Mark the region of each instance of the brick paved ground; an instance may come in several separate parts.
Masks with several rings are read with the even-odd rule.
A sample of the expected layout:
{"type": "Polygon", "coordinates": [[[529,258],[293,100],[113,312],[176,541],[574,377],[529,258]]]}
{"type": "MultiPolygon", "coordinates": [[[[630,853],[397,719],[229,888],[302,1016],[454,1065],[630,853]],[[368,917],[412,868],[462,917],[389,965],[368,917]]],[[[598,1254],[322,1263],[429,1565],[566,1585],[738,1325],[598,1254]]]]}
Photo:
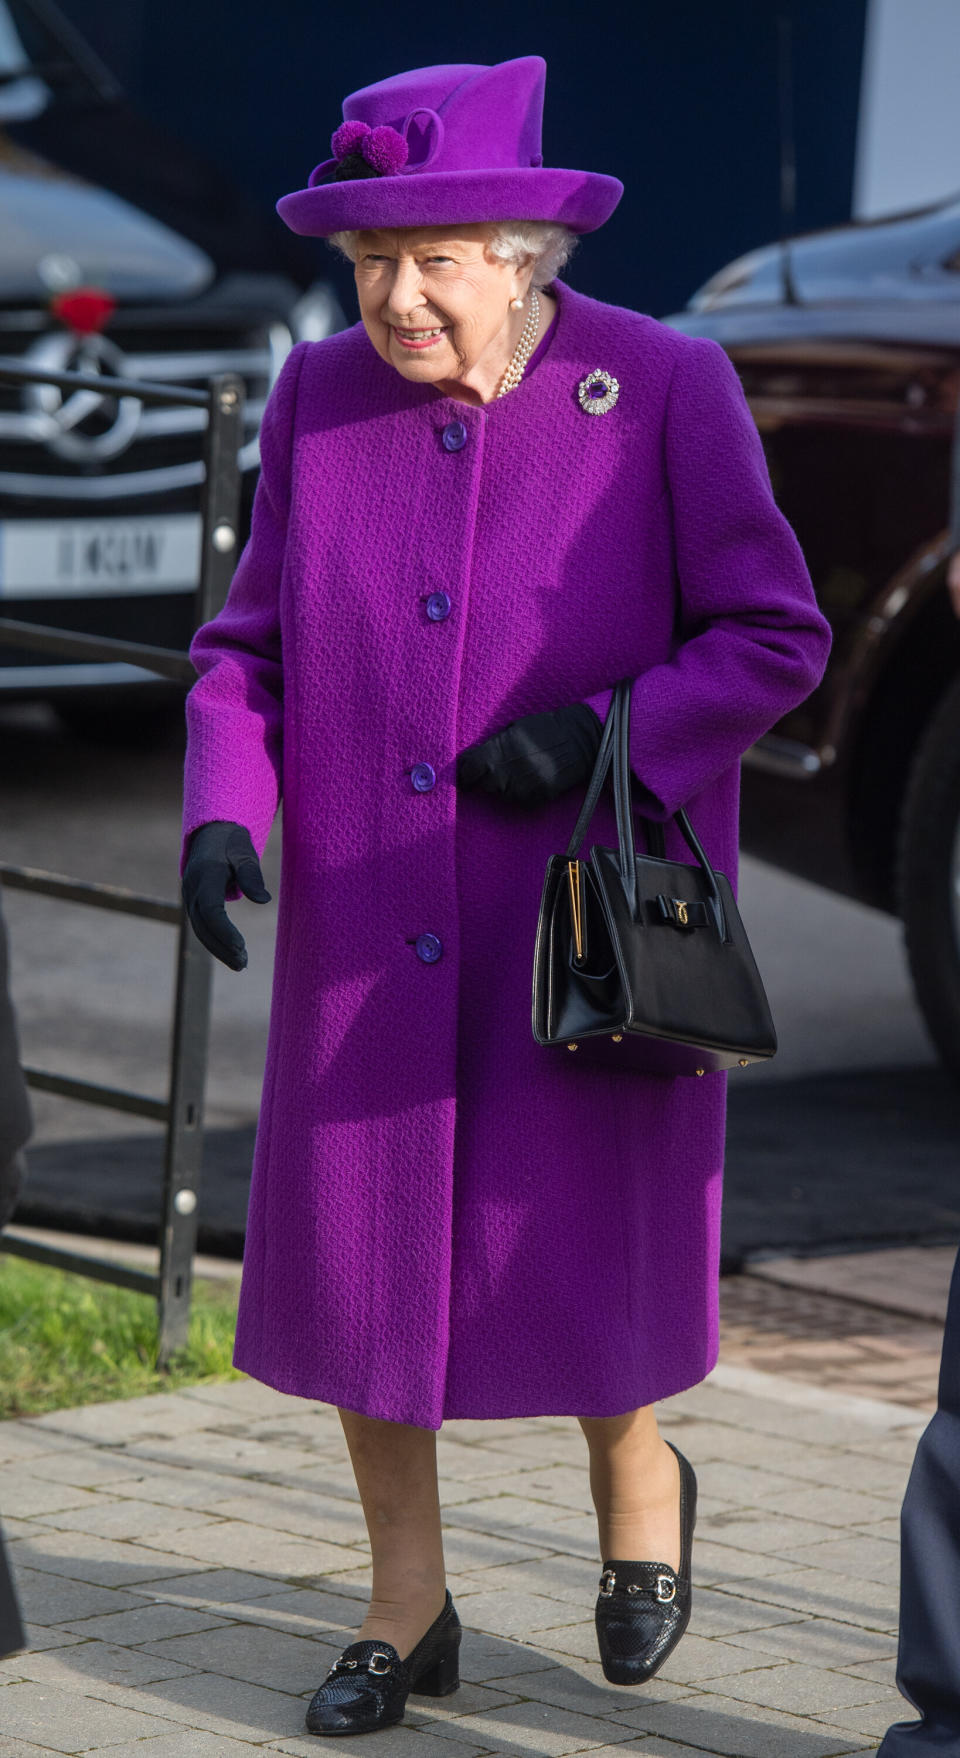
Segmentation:
{"type": "MultiPolygon", "coordinates": [[[[461,1690],[449,1700],[410,1699],[405,1725],[376,1737],[378,1758],[477,1758],[484,1753],[538,1755],[638,1753],[644,1758],[825,1758],[872,1752],[888,1723],[907,1714],[894,1689],[898,1509],[919,1426],[915,1412],[820,1391],[734,1364],[664,1408],[665,1431],[695,1460],[703,1498],[695,1552],[696,1593],[693,1626],[658,1678],[637,1691],[607,1686],[598,1665],[591,1617],[598,1568],[581,1433],[569,1419],[447,1424],[440,1439],[451,1582],[465,1627],[461,1690]]],[[[31,1651],[0,1666],[1,1758],[87,1752],[129,1758],[239,1758],[253,1749],[315,1755],[319,1744],[301,1731],[306,1700],[360,1620],[368,1581],[362,1523],[336,1415],[245,1381],[0,1425],[0,1498],[31,1629],[31,1651]]],[[[349,1738],[325,1749],[357,1755],[349,1738]]]]}
{"type": "Polygon", "coordinates": [[[911,1247],[800,1259],[785,1256],[752,1263],[745,1274],[721,1282],[721,1358],[728,1363],[749,1366],[857,1396],[884,1399],[928,1415],[935,1408],[944,1319],[955,1254],[954,1246],[911,1247]]]}
{"type": "Polygon", "coordinates": [[[827,1294],[784,1286],[755,1275],[725,1278],[721,1284],[721,1359],[859,1396],[886,1399],[928,1414],[935,1408],[943,1325],[909,1318],[827,1294]]]}

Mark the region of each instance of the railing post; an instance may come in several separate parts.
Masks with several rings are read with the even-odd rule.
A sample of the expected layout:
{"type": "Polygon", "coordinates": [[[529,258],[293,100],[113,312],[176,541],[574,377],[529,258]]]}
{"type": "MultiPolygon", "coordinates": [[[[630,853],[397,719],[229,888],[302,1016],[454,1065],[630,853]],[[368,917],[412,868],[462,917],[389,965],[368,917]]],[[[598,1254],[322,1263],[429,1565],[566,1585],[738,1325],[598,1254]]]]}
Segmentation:
{"type": "Polygon", "coordinates": [[[196,622],[198,626],[212,618],[223,606],[237,559],[240,482],[239,454],[243,441],[244,382],[237,374],[223,374],[209,380],[210,412],[205,445],[205,474],[202,505],[202,546],[196,622]]]}
{"type": "Polygon", "coordinates": [[[158,1367],[166,1366],[172,1353],[186,1344],[188,1334],[202,1154],[202,1130],[212,986],[212,959],[193,934],[185,915],[179,935],[170,1096],[170,1113],[166,1142],[158,1307],[158,1367]]]}
{"type": "MultiPolygon", "coordinates": [[[[202,1154],[202,1132],[212,988],[212,959],[194,936],[184,910],[180,925],[165,1167],[160,1267],[158,1366],[166,1366],[172,1353],[186,1344],[188,1334],[202,1154]]],[[[210,414],[206,437],[200,582],[197,597],[197,624],[210,620],[224,604],[237,557],[240,480],[239,454],[243,435],[243,382],[237,375],[225,374],[210,380],[210,414]]]]}

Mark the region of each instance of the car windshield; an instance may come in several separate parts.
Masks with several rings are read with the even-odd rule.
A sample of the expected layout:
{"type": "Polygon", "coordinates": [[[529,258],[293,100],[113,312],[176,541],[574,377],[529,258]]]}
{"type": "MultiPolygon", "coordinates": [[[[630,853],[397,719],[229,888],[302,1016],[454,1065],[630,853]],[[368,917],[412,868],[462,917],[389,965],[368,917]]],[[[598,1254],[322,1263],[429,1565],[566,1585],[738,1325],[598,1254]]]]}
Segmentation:
{"type": "Polygon", "coordinates": [[[112,104],[122,95],[118,83],[69,20],[60,11],[54,0],[0,0],[0,123],[27,122],[40,115],[54,103],[66,100],[112,104]]]}
{"type": "Polygon", "coordinates": [[[51,100],[50,90],[44,81],[30,73],[19,76],[21,70],[30,67],[31,63],[5,0],[0,0],[0,121],[26,121],[42,113],[51,100]]]}

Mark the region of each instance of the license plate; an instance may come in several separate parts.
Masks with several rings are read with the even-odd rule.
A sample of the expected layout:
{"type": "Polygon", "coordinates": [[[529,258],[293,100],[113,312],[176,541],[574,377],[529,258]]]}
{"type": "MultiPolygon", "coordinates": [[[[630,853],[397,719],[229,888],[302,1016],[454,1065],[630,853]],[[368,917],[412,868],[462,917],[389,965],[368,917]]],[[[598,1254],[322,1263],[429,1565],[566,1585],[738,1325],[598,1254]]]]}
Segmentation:
{"type": "Polygon", "coordinates": [[[188,591],[197,587],[200,561],[201,523],[200,514],[175,514],[134,518],[58,520],[0,520],[0,598],[22,598],[111,596],[131,593],[188,591]]]}

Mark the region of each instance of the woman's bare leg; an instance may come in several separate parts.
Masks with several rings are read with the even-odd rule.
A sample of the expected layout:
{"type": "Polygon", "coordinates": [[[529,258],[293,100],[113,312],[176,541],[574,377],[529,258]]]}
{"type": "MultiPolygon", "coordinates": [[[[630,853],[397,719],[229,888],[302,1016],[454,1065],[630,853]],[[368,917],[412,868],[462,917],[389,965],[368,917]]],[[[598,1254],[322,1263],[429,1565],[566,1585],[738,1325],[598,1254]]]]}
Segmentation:
{"type": "Polygon", "coordinates": [[[372,1594],[367,1614],[357,1638],[390,1642],[403,1658],[407,1656],[442,1609],[445,1601],[445,1577],[436,1458],[436,1436],[433,1430],[371,1418],[343,1409],[339,1411],[361,1500],[371,1546],[373,1566],[372,1594]]]}
{"type": "Polygon", "coordinates": [[[653,1408],[649,1406],[620,1416],[605,1418],[580,1418],[590,1454],[590,1486],[597,1514],[601,1560],[612,1558],[661,1562],[677,1570],[680,1562],[679,1492],[679,1468],[675,1455],[659,1435],[653,1408]]]}

